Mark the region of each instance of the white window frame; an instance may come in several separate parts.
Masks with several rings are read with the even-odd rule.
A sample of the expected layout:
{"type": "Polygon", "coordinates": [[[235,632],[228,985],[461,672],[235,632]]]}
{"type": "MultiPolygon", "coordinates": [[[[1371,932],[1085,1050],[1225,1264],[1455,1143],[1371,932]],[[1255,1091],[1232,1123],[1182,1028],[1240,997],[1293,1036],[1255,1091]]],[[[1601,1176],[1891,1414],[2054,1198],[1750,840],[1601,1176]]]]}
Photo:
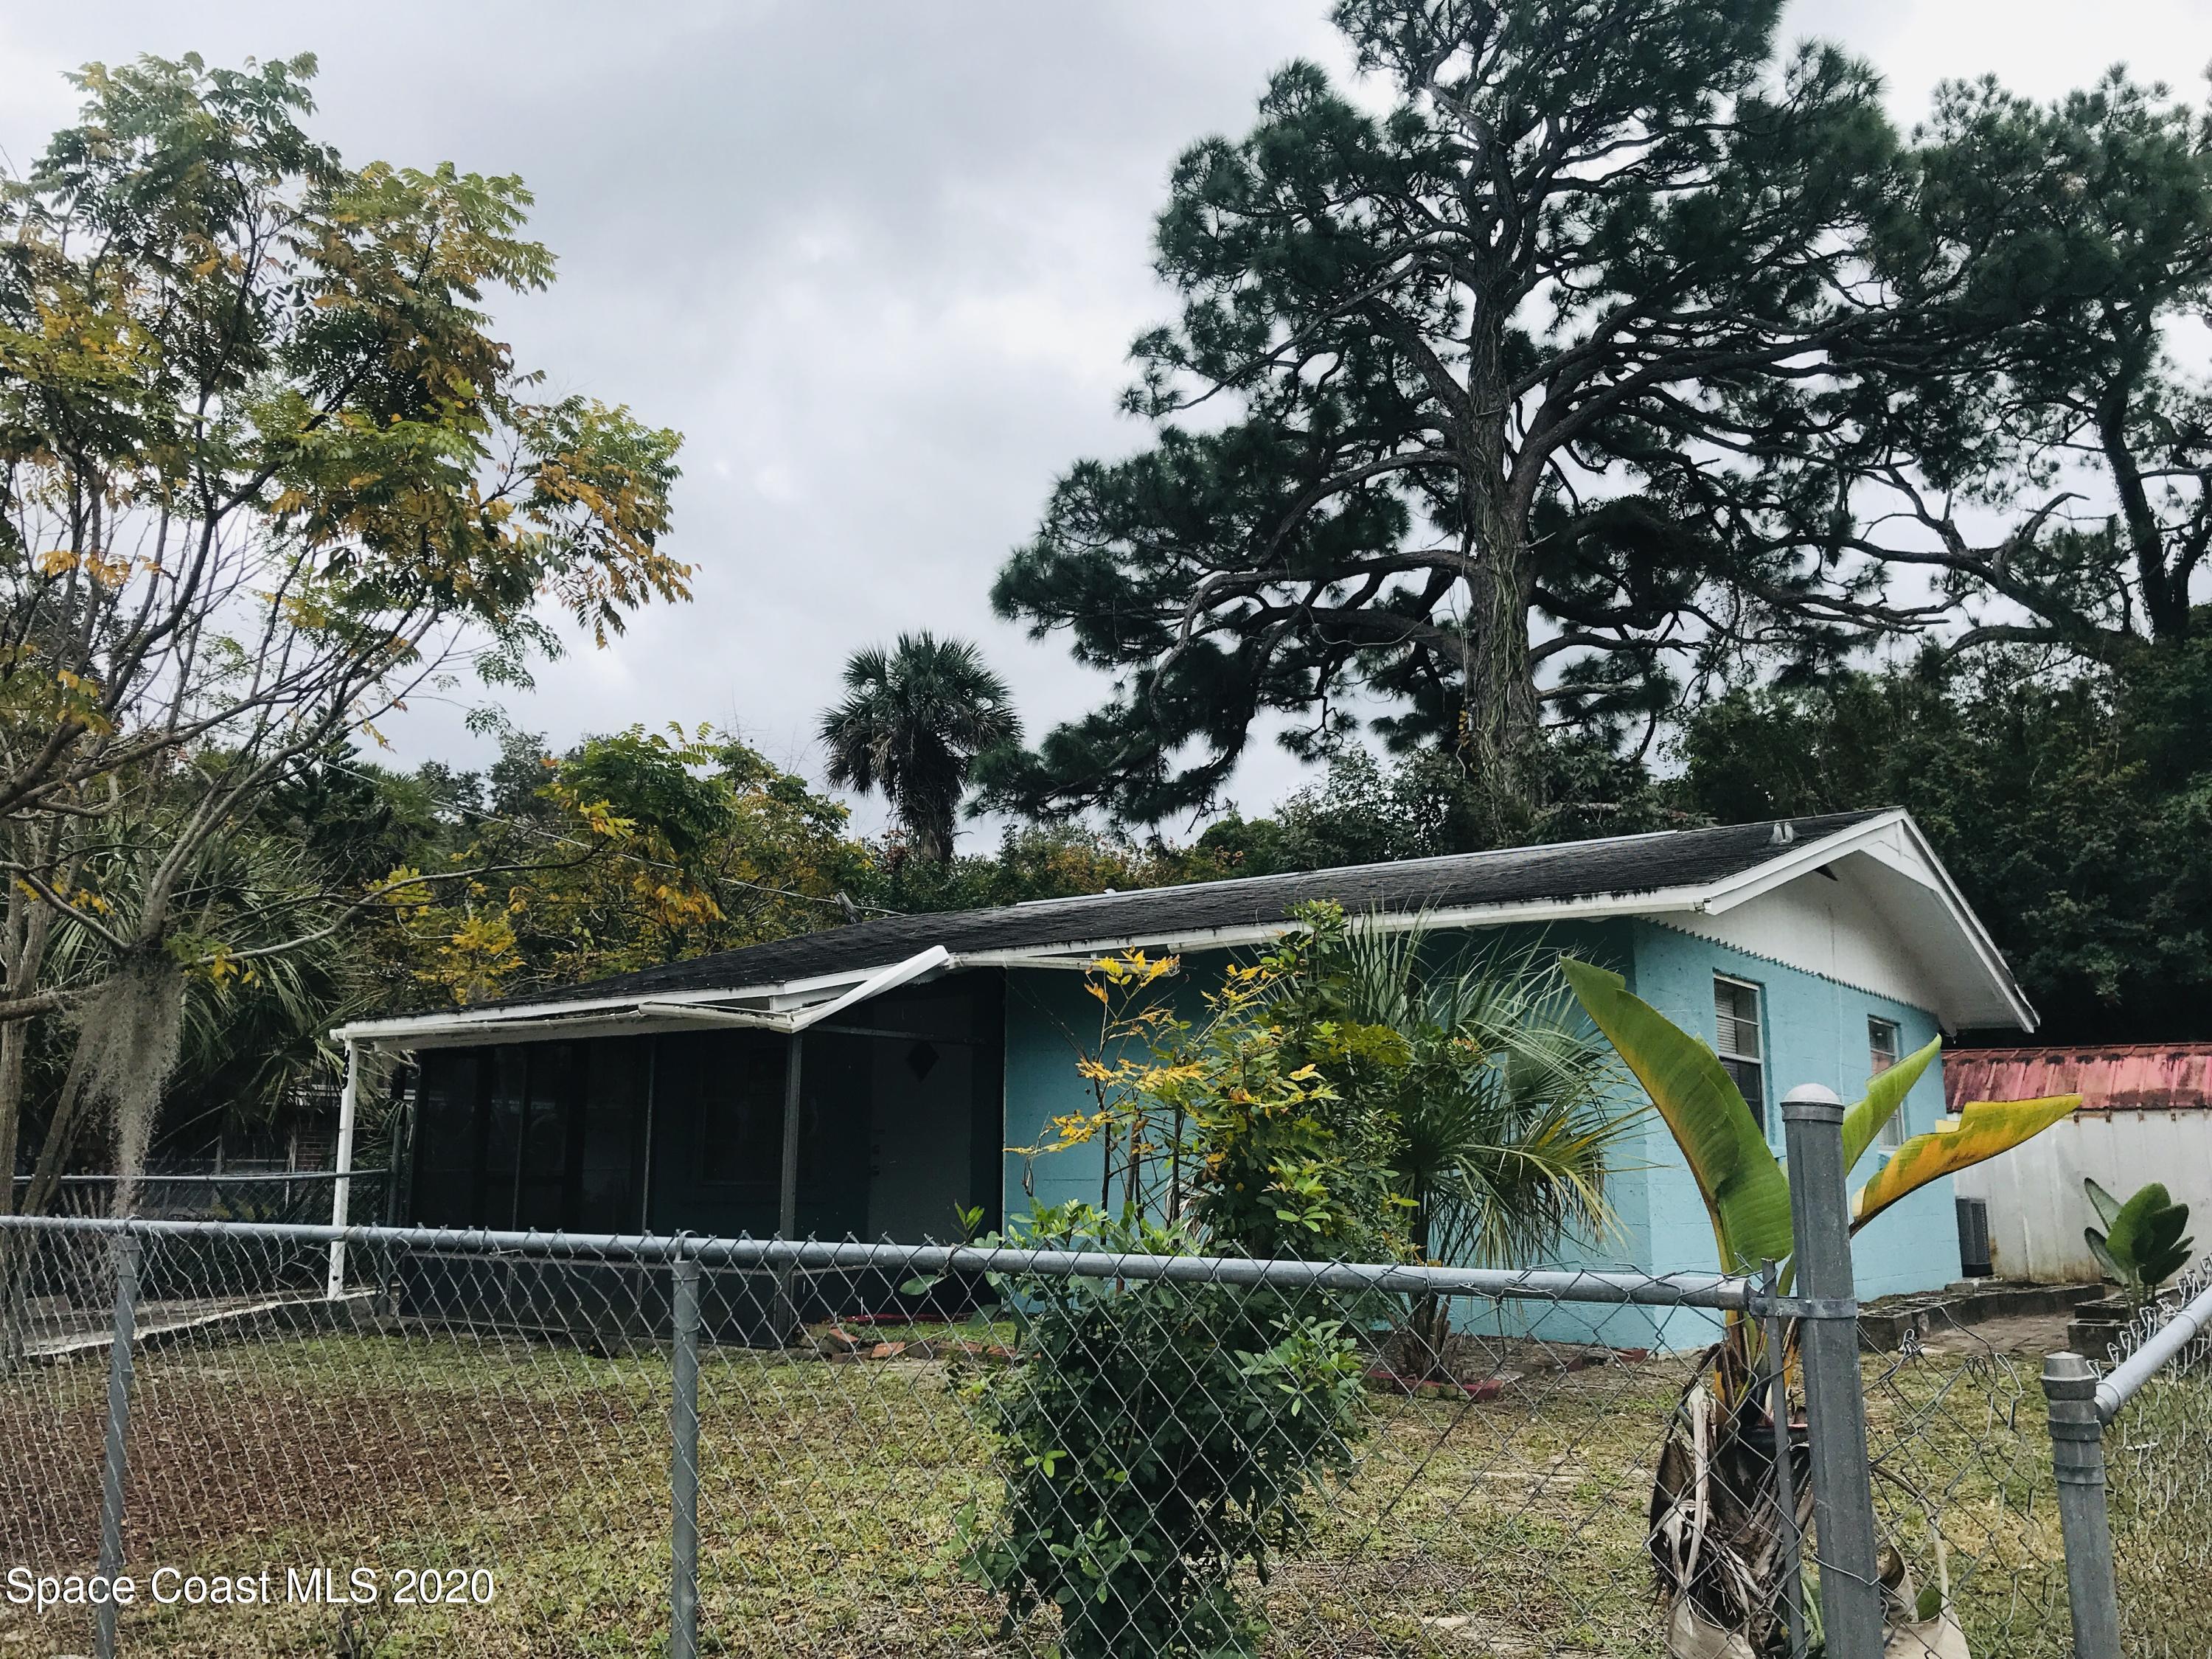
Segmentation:
{"type": "MultiPolygon", "coordinates": [[[[1770,1115],[1767,1097],[1768,1064],[1765,1055],[1767,1025],[1764,987],[1758,982],[1717,971],[1712,975],[1716,990],[1723,985],[1749,994],[1752,1002],[1753,1027],[1759,1053],[1747,1054],[1724,1044],[1717,996],[1715,1012],[1715,1052],[1723,1060],[1757,1067],[1759,1099],[1746,1099],[1765,1133],[1770,1115]]],[[[1729,1024],[1740,1025],[1742,1022],[1733,1018],[1729,1024]]],[[[1741,1093],[1741,1079],[1737,1079],[1741,1093]]]]}
{"type": "MultiPolygon", "coordinates": [[[[1902,1031],[1899,1022],[1877,1015],[1868,1016],[1869,1078],[1881,1074],[1903,1058],[1902,1031]],[[1886,1057],[1874,1040],[1879,1033],[1887,1036],[1888,1051],[1886,1057]]],[[[1905,1107],[1902,1104],[1881,1127],[1875,1143],[1877,1151],[1893,1153],[1909,1138],[1905,1107]]]]}

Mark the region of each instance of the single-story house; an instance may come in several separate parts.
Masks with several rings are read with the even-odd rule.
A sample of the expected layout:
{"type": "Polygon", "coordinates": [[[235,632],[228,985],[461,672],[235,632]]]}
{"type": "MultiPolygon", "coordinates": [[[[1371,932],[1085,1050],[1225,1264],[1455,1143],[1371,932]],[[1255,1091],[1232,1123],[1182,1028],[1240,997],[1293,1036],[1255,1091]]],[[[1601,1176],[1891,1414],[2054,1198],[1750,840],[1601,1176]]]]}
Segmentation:
{"type": "MultiPolygon", "coordinates": [[[[1090,1105],[1076,1064],[1082,1033],[1098,1028],[1083,970],[1099,956],[1134,946],[1183,958],[1176,994],[1195,1000],[1233,957],[1277,938],[1306,902],[1332,899],[1375,927],[1426,929],[1439,940],[1541,942],[1619,968],[1638,994],[1715,1046],[1778,1147],[1780,1098],[1794,1085],[1820,1082],[1855,1098],[1872,1073],[1944,1030],[2033,1026],[2034,1018],[1998,953],[1906,812],[1887,810],[1581,842],[866,921],[511,1000],[345,1027],[343,1042],[412,1052],[420,1069],[403,1215],[425,1225],[940,1240],[958,1235],[963,1208],[995,1228],[1033,1203],[1098,1194],[1095,1148],[1030,1160],[1011,1150],[1047,1139],[1052,1119],[1090,1105]]],[[[1711,1269],[1712,1243],[1701,1201],[1663,1127],[1655,1120],[1612,1185],[1621,1230],[1580,1258],[1655,1271],[1711,1269]]],[[[1960,1277],[1956,1212],[1946,1182],[1913,1198],[1860,1242],[1863,1294],[1935,1288],[1960,1277]]],[[[1942,1111],[1942,1081],[1931,1070],[1906,1104],[1899,1130],[1926,1129],[1942,1111]]]]}
{"type": "Polygon", "coordinates": [[[1996,1277],[2045,1281],[2094,1281],[2101,1276],[2084,1233],[2099,1221],[2082,1186],[2088,1176],[2123,1200],[2154,1181],[2166,1186],[2173,1201],[2189,1204],[2194,1215],[2212,1221],[2212,1042],[1969,1049],[1953,1056],[1945,1077],[1952,1102],[2079,1092],[2083,1104],[2072,1115],[2033,1140],[1955,1177],[1965,1231],[1986,1237],[1985,1266],[1996,1277]]]}

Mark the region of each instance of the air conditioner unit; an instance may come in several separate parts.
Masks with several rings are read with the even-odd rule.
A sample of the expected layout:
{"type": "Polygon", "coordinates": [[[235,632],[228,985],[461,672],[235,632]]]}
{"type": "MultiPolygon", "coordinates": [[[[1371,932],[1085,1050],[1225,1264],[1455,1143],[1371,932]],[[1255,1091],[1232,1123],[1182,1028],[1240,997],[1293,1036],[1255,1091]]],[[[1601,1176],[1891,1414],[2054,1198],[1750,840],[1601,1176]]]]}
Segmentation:
{"type": "Polygon", "coordinates": [[[1967,1279],[1984,1279],[1993,1276],[1988,1206],[1986,1200],[1960,1198],[1955,1200],[1962,1273],[1967,1279]]]}

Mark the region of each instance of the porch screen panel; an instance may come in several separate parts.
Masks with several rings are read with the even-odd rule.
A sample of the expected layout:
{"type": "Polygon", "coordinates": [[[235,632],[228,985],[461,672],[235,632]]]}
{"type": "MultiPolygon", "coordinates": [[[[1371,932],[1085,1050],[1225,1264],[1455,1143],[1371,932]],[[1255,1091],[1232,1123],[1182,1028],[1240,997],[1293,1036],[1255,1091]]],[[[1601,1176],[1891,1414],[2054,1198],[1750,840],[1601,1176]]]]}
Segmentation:
{"type": "Polygon", "coordinates": [[[477,1178],[481,1064],[477,1050],[431,1050],[422,1054],[416,1108],[413,1220],[426,1226],[465,1226],[478,1219],[472,1212],[477,1178]]]}
{"type": "Polygon", "coordinates": [[[528,1050],[520,1046],[505,1046],[492,1051],[492,1076],[484,1136],[483,1174],[477,1224],[504,1229],[514,1226],[517,1204],[517,1183],[526,1096],[528,1050]]]}
{"type": "Polygon", "coordinates": [[[579,1230],[588,1232],[629,1232],[643,1227],[639,1186],[642,1154],[646,1091],[652,1057],[651,1039],[607,1039],[592,1044],[584,1081],[584,1125],[580,1145],[579,1230]]]}
{"type": "Polygon", "coordinates": [[[522,1130],[515,1226],[550,1231],[568,1225],[563,1200],[566,1186],[578,1045],[565,1043],[534,1044],[528,1051],[527,1110],[522,1130]]]}

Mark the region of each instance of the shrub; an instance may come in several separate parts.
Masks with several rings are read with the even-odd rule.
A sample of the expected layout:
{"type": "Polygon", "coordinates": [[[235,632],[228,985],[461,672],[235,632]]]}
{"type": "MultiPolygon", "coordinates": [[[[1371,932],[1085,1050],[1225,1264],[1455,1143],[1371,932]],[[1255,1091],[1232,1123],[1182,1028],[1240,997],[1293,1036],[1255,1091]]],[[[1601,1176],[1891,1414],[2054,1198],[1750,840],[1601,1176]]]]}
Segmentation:
{"type": "MultiPolygon", "coordinates": [[[[1006,1599],[1010,1626],[1046,1606],[1058,1608],[1064,1651],[1073,1659],[1189,1659],[1254,1651],[1260,1629],[1232,1585],[1239,1564],[1249,1561],[1264,1580],[1273,1555],[1297,1546],[1319,1483],[1350,1467],[1360,1383],[1360,1354],[1328,1298],[1218,1285],[1018,1276],[1003,1285],[1022,1305],[1023,1363],[974,1385],[985,1421],[1000,1437],[1007,1470],[1005,1513],[997,1527],[971,1538],[966,1569],[1006,1599]]],[[[1103,1249],[1136,1255],[1188,1254],[1194,1241],[1186,1234],[1139,1217],[1108,1222],[1087,1206],[1041,1212],[1022,1238],[1042,1248],[1103,1249]]]]}

